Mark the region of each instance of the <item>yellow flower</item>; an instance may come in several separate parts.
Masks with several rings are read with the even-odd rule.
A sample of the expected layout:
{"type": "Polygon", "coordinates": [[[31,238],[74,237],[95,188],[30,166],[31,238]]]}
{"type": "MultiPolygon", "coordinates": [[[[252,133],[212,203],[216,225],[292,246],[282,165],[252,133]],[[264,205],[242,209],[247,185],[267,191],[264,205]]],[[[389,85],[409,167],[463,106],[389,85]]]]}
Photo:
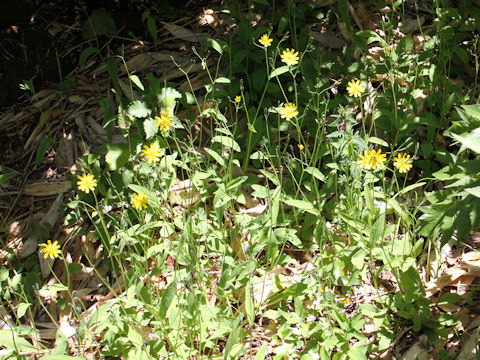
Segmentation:
{"type": "Polygon", "coordinates": [[[155,116],[156,124],[160,129],[162,131],[168,131],[173,125],[173,120],[166,109],[162,109],[160,113],[160,116],[155,116]]]}
{"type": "Polygon", "coordinates": [[[264,34],[258,41],[259,41],[259,43],[265,47],[266,47],[270,46],[273,40],[272,38],[269,38],[268,34],[264,34]]]}
{"type": "Polygon", "coordinates": [[[300,151],[304,150],[304,145],[302,144],[298,144],[298,147],[300,151]]]}
{"type": "Polygon", "coordinates": [[[346,88],[349,94],[349,96],[358,97],[364,92],[366,88],[365,85],[360,82],[360,80],[356,79],[358,80],[351,80],[348,84],[347,88],[346,88]]]}
{"type": "Polygon", "coordinates": [[[146,193],[144,192],[140,192],[132,195],[131,203],[132,207],[138,210],[146,209],[147,208],[148,198],[146,198],[146,193]]]}
{"type": "Polygon", "coordinates": [[[238,95],[237,95],[234,100],[235,102],[239,103],[241,101],[241,97],[238,95]]]}
{"type": "Polygon", "coordinates": [[[297,116],[298,114],[298,112],[295,104],[293,103],[287,103],[283,105],[283,106],[279,111],[281,118],[286,118],[284,119],[289,120],[297,116]]]}
{"type": "Polygon", "coordinates": [[[83,175],[78,177],[79,181],[77,183],[79,190],[84,191],[82,192],[88,193],[96,188],[97,184],[97,180],[95,179],[93,174],[89,173],[87,174],[83,173],[83,175]]]}
{"type": "Polygon", "coordinates": [[[158,144],[157,143],[153,143],[149,145],[151,146],[144,145],[143,149],[141,152],[141,156],[145,157],[147,160],[148,164],[154,163],[159,161],[161,156],[162,152],[158,144]]]}
{"type": "Polygon", "coordinates": [[[360,167],[365,169],[368,170],[372,169],[374,170],[378,167],[382,165],[383,165],[386,160],[386,155],[381,153],[381,148],[377,151],[373,149],[374,150],[366,150],[364,151],[364,155],[360,154],[359,153],[359,158],[358,163],[360,167]]]}
{"type": "Polygon", "coordinates": [[[394,161],[393,165],[398,169],[400,173],[407,173],[412,167],[412,160],[410,159],[410,155],[406,153],[400,153],[396,158],[395,156],[394,161]]]}
{"type": "Polygon", "coordinates": [[[299,58],[299,54],[293,49],[291,49],[287,48],[287,49],[283,51],[281,57],[281,61],[283,62],[289,66],[293,66],[298,64],[299,58]]]}
{"type": "Polygon", "coordinates": [[[39,253],[44,253],[44,259],[45,259],[50,256],[51,260],[56,258],[61,254],[60,245],[58,245],[58,241],[51,242],[51,240],[48,240],[47,243],[44,243],[40,245],[45,247],[39,251],[41,252],[39,253]]]}

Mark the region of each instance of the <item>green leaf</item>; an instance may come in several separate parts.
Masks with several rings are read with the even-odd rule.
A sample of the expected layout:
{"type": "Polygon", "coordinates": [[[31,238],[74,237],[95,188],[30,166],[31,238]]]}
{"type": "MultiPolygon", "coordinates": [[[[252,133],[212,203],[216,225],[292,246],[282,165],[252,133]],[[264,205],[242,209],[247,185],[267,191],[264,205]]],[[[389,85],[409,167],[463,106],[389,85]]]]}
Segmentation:
{"type": "Polygon", "coordinates": [[[384,235],[385,231],[385,213],[384,213],[379,216],[379,217],[375,222],[372,228],[370,235],[370,246],[372,249],[383,240],[384,235]]]}
{"type": "Polygon", "coordinates": [[[367,142],[377,144],[386,147],[388,147],[388,143],[382,139],[375,137],[369,137],[367,141],[367,142]]]}
{"type": "Polygon", "coordinates": [[[292,285],[286,289],[268,298],[268,303],[271,305],[276,303],[287,299],[291,296],[295,296],[303,293],[304,290],[308,287],[307,284],[301,283],[297,283],[292,285]]]}
{"type": "Polygon", "coordinates": [[[460,321],[455,317],[451,315],[447,314],[439,314],[439,315],[435,317],[435,318],[440,325],[445,326],[452,326],[458,324],[460,321]]]}
{"type": "Polygon", "coordinates": [[[48,148],[53,141],[54,139],[50,137],[47,137],[43,139],[39,145],[36,154],[36,161],[37,165],[40,165],[43,159],[45,153],[48,148]]]}
{"type": "Polygon", "coordinates": [[[203,42],[206,44],[211,47],[215,50],[221,55],[223,54],[223,49],[226,45],[226,43],[224,41],[216,39],[207,39],[203,42]]]}
{"type": "Polygon", "coordinates": [[[16,334],[12,334],[12,330],[11,329],[7,330],[0,330],[0,345],[8,349],[13,351],[24,352],[38,352],[38,349],[23,338],[16,334]]]}
{"type": "Polygon", "coordinates": [[[240,152],[241,150],[240,146],[238,144],[233,138],[226,136],[216,135],[218,136],[214,136],[211,141],[213,143],[220,143],[225,146],[231,148],[235,151],[240,152]]]}
{"type": "Polygon", "coordinates": [[[223,167],[225,167],[225,159],[222,157],[216,152],[215,151],[208,148],[204,148],[205,151],[216,161],[223,167]]]}
{"type": "Polygon", "coordinates": [[[150,119],[146,119],[143,123],[143,125],[147,140],[158,134],[159,128],[156,124],[156,122],[154,119],[148,118],[150,119]]]}
{"type": "Polygon", "coordinates": [[[130,75],[130,77],[129,77],[132,82],[139,88],[143,91],[144,91],[144,87],[137,75],[130,75]]]}
{"type": "Polygon", "coordinates": [[[225,345],[224,352],[224,360],[228,360],[229,359],[229,355],[232,350],[233,346],[238,343],[239,343],[241,328],[241,323],[243,319],[243,314],[239,315],[241,316],[237,316],[232,325],[232,330],[225,345]]]}
{"type": "Polygon", "coordinates": [[[273,78],[283,74],[289,71],[289,66],[285,65],[275,69],[271,72],[269,76],[269,80],[273,78]]]}
{"type": "Polygon", "coordinates": [[[438,302],[438,305],[445,304],[454,304],[462,300],[462,297],[459,295],[455,293],[449,293],[442,295],[438,302]]]}
{"type": "Polygon", "coordinates": [[[229,191],[236,189],[238,187],[247,180],[248,180],[248,176],[242,176],[237,178],[236,178],[229,182],[226,186],[226,190],[229,191]]]}
{"type": "Polygon", "coordinates": [[[248,321],[251,328],[253,327],[254,320],[255,316],[254,302],[253,301],[250,287],[251,285],[249,282],[245,287],[245,310],[248,321]]]}
{"type": "Polygon", "coordinates": [[[480,154],[480,128],[476,128],[471,132],[469,134],[465,135],[452,134],[452,137],[463,145],[461,151],[463,148],[467,148],[477,153],[478,154],[480,154]]]}
{"type": "Polygon", "coordinates": [[[416,188],[423,186],[427,182],[421,182],[414,184],[410,185],[399,191],[397,195],[395,196],[399,196],[409,192],[410,191],[416,188]]]}
{"type": "Polygon", "coordinates": [[[13,172],[8,172],[10,173],[1,174],[0,177],[0,184],[1,184],[9,180],[17,175],[17,174],[13,172]]]}
{"type": "Polygon", "coordinates": [[[74,262],[69,264],[68,264],[67,268],[69,273],[72,274],[76,273],[81,272],[83,268],[81,264],[74,262]]]}
{"type": "Polygon", "coordinates": [[[132,103],[128,108],[128,114],[137,118],[144,118],[151,114],[151,110],[144,101],[134,100],[132,103]]]}
{"type": "Polygon", "coordinates": [[[106,144],[107,152],[105,157],[105,161],[107,166],[107,171],[114,171],[119,169],[124,166],[127,162],[129,158],[130,154],[128,144],[106,144]]]}
{"type": "Polygon", "coordinates": [[[315,215],[319,215],[319,214],[318,210],[314,207],[312,203],[304,200],[292,199],[285,199],[282,201],[286,204],[299,209],[302,210],[306,211],[315,215]]]}
{"type": "Polygon", "coordinates": [[[225,84],[229,84],[231,83],[230,79],[224,77],[220,77],[215,80],[215,83],[225,84]]]}
{"type": "Polygon", "coordinates": [[[318,168],[312,167],[307,167],[304,171],[310,174],[314,177],[322,182],[326,182],[326,178],[323,174],[318,168]]]}
{"type": "Polygon", "coordinates": [[[62,284],[53,284],[51,285],[47,285],[41,288],[43,289],[40,290],[45,291],[65,291],[69,288],[62,284]]]}
{"type": "Polygon", "coordinates": [[[473,187],[464,189],[464,191],[478,198],[480,198],[480,186],[475,186],[477,187],[473,187]]]}
{"type": "Polygon", "coordinates": [[[89,57],[93,54],[98,52],[98,48],[94,47],[90,47],[86,49],[81,52],[79,60],[79,65],[83,65],[89,57]]]}
{"type": "Polygon", "coordinates": [[[169,308],[176,294],[177,286],[177,285],[176,281],[172,281],[165,291],[163,292],[160,304],[160,313],[159,311],[160,318],[165,318],[167,314],[169,308]]]}
{"type": "Polygon", "coordinates": [[[264,360],[266,355],[267,347],[268,343],[264,341],[261,347],[257,352],[254,360],[264,360]]]}
{"type": "Polygon", "coordinates": [[[64,355],[59,354],[55,355],[51,355],[44,357],[41,358],[44,360],[70,360],[74,359],[79,360],[85,360],[85,357],[77,355],[74,357],[68,355],[64,355]]]}
{"type": "Polygon", "coordinates": [[[28,303],[21,303],[18,305],[17,312],[17,318],[19,319],[24,316],[26,312],[30,306],[32,304],[28,303]]]}

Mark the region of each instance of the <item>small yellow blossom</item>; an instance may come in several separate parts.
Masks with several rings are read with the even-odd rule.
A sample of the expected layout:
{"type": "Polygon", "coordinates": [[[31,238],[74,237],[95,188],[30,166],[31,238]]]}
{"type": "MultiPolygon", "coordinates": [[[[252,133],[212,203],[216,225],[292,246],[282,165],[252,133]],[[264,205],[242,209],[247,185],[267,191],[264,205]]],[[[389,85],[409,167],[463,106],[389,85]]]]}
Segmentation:
{"type": "Polygon", "coordinates": [[[293,103],[287,103],[283,105],[283,106],[279,111],[281,118],[286,118],[284,119],[289,120],[295,117],[299,114],[297,110],[296,105],[293,103]]]}
{"type": "Polygon", "coordinates": [[[300,151],[304,150],[304,145],[302,144],[298,144],[298,147],[300,151]]]}
{"type": "Polygon", "coordinates": [[[347,89],[349,96],[358,97],[360,97],[363,92],[364,92],[366,88],[365,85],[360,82],[360,80],[356,79],[358,80],[352,80],[346,85],[348,85],[346,89],[347,89]]]}
{"type": "Polygon", "coordinates": [[[378,167],[382,165],[383,165],[386,160],[386,155],[382,153],[380,148],[378,151],[374,150],[365,150],[363,155],[361,154],[360,153],[358,163],[360,167],[365,169],[368,170],[374,170],[378,167]]]}
{"type": "Polygon", "coordinates": [[[261,38],[258,40],[260,44],[266,47],[270,46],[273,40],[272,38],[269,38],[268,34],[263,34],[261,38]]]}
{"type": "Polygon", "coordinates": [[[83,173],[83,175],[78,177],[79,181],[77,183],[79,190],[84,191],[82,192],[88,193],[96,188],[97,184],[97,180],[95,179],[93,174],[89,173],[87,174],[83,173]]]}
{"type": "Polygon", "coordinates": [[[160,113],[160,116],[155,116],[156,124],[162,132],[163,131],[168,131],[173,125],[173,120],[166,109],[162,109],[160,113]]]}
{"type": "Polygon", "coordinates": [[[293,49],[291,49],[287,48],[287,49],[283,51],[281,57],[281,61],[283,62],[289,66],[293,66],[298,64],[299,58],[299,54],[293,49]]]}
{"type": "Polygon", "coordinates": [[[162,152],[159,145],[157,143],[153,143],[149,145],[151,146],[144,145],[143,149],[141,152],[141,156],[145,157],[147,161],[149,164],[154,163],[159,161],[161,156],[162,152]]]}
{"type": "Polygon", "coordinates": [[[132,207],[138,210],[146,209],[147,207],[148,199],[145,192],[140,192],[132,195],[131,203],[132,207]]]}
{"type": "Polygon", "coordinates": [[[231,299],[235,296],[231,293],[229,294],[228,295],[229,299],[231,299]]]}
{"type": "Polygon", "coordinates": [[[400,173],[407,173],[412,167],[412,160],[410,159],[410,155],[406,153],[400,153],[396,158],[395,156],[394,161],[393,165],[398,169],[400,173]]]}
{"type": "Polygon", "coordinates": [[[241,97],[238,95],[237,95],[234,100],[237,104],[238,103],[241,101],[241,97]]]}
{"type": "Polygon", "coordinates": [[[51,240],[48,240],[47,243],[44,243],[40,245],[44,247],[44,248],[40,250],[40,253],[44,253],[44,260],[48,257],[52,258],[50,259],[54,259],[56,258],[61,254],[60,245],[58,245],[58,241],[51,242],[51,240]]]}

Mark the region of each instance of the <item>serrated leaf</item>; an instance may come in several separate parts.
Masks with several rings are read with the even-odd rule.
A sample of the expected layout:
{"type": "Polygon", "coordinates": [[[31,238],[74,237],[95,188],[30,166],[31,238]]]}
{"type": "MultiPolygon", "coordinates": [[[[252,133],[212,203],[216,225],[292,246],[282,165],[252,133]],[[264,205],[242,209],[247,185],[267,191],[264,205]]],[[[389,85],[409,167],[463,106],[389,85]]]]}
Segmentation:
{"type": "Polygon", "coordinates": [[[462,144],[462,148],[467,148],[477,153],[478,154],[480,154],[480,128],[477,128],[468,134],[464,135],[452,134],[451,136],[456,140],[462,144]]]}
{"type": "Polygon", "coordinates": [[[155,120],[150,118],[151,119],[146,119],[143,123],[143,125],[147,140],[158,134],[159,128],[156,124],[156,122],[155,120]]]}
{"type": "Polygon", "coordinates": [[[132,102],[132,103],[128,108],[128,114],[137,118],[144,118],[151,114],[152,110],[149,108],[145,102],[137,100],[136,100],[132,102]]]}

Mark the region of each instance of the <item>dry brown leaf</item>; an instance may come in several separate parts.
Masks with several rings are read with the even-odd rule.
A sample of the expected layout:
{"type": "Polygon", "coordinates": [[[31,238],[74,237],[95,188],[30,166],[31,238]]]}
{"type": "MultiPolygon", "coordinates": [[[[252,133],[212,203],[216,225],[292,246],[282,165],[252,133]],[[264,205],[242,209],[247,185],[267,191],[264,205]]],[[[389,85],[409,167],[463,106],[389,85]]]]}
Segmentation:
{"type": "Polygon", "coordinates": [[[65,181],[47,182],[37,182],[30,184],[26,185],[24,189],[24,194],[34,196],[47,196],[59,194],[70,191],[72,188],[70,181],[64,180],[65,181]]]}
{"type": "Polygon", "coordinates": [[[455,283],[458,280],[464,275],[467,274],[467,270],[457,267],[453,267],[455,268],[450,268],[446,270],[444,274],[437,278],[429,282],[425,285],[426,295],[428,297],[430,297],[445,287],[455,283]]]}
{"type": "Polygon", "coordinates": [[[416,343],[410,347],[403,355],[400,359],[401,360],[410,360],[414,359],[419,360],[425,360],[429,359],[429,354],[428,349],[425,349],[420,343],[416,343]]]}
{"type": "Polygon", "coordinates": [[[24,146],[24,150],[26,150],[34,140],[44,127],[46,122],[48,121],[51,115],[53,109],[51,108],[41,113],[41,114],[37,125],[30,135],[24,146]]]}
{"type": "Polygon", "coordinates": [[[474,360],[478,359],[477,354],[477,349],[479,341],[478,333],[476,330],[471,332],[467,332],[462,335],[461,342],[463,345],[459,355],[456,359],[459,360],[474,360]]]}
{"type": "Polygon", "coordinates": [[[190,179],[182,181],[176,181],[173,186],[169,190],[169,200],[172,205],[191,206],[200,200],[201,197],[199,191],[195,187],[190,179]]]}

